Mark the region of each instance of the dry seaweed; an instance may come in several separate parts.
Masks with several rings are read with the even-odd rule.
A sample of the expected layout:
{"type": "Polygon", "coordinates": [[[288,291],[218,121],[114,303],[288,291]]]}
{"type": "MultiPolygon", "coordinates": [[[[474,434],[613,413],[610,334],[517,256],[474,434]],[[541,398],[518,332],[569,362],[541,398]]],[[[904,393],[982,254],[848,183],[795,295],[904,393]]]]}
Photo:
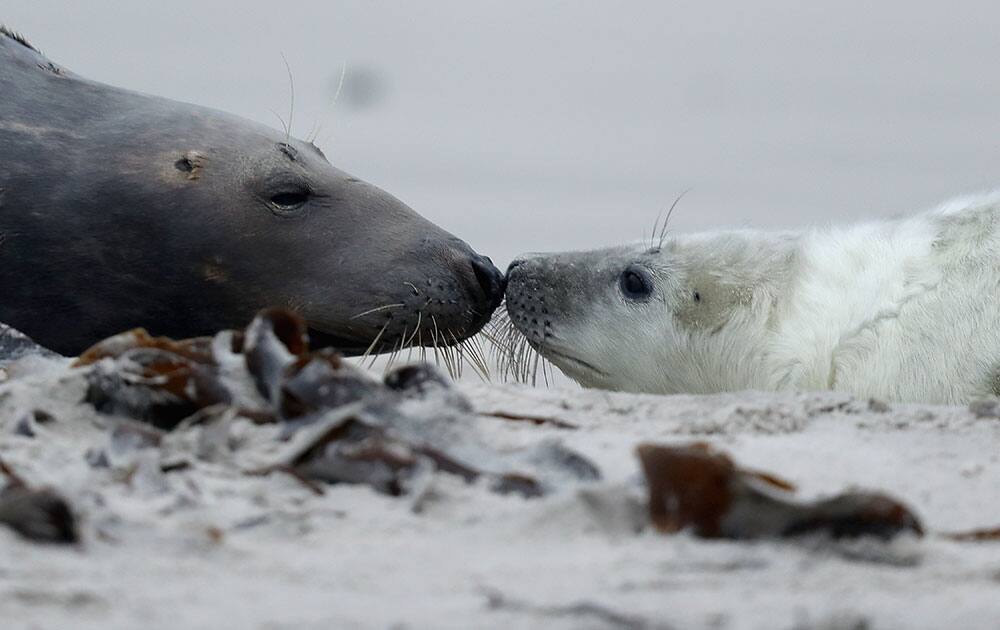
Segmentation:
{"type": "Polygon", "coordinates": [[[358,401],[374,395],[382,386],[343,361],[339,353],[329,349],[324,349],[303,356],[283,370],[278,404],[281,415],[286,418],[295,418],[358,401]]]}
{"type": "Polygon", "coordinates": [[[740,470],[727,455],[713,451],[704,444],[677,447],[643,444],[637,448],[649,491],[649,515],[654,526],[663,533],[672,533],[689,528],[700,537],[743,539],[769,537],[787,537],[819,533],[835,538],[851,538],[866,535],[886,540],[907,532],[921,537],[923,530],[917,517],[900,501],[880,493],[850,492],[816,502],[797,502],[787,488],[791,485],[770,476],[740,470]]]}
{"type": "Polygon", "coordinates": [[[497,411],[495,412],[482,413],[479,415],[515,422],[527,422],[536,425],[548,425],[562,429],[575,430],[579,429],[578,425],[571,423],[549,416],[536,416],[517,414],[506,412],[497,411]]]}
{"type": "Polygon", "coordinates": [[[286,367],[294,360],[308,352],[308,340],[306,322],[299,316],[291,312],[280,309],[269,309],[258,314],[246,329],[241,345],[247,368],[253,378],[258,391],[266,400],[274,402],[278,399],[286,367]]]}
{"type": "Polygon", "coordinates": [[[152,337],[140,328],[111,338],[90,348],[75,364],[88,370],[87,401],[103,412],[140,420],[166,430],[216,422],[221,413],[238,414],[257,422],[283,422],[282,437],[304,446],[289,457],[259,472],[284,471],[310,485],[317,481],[331,483],[363,483],[392,496],[406,493],[414,477],[428,471],[439,471],[471,482],[482,479],[492,491],[532,497],[544,494],[552,483],[599,480],[600,473],[588,459],[557,444],[546,443],[531,451],[503,452],[475,435],[473,406],[442,373],[428,365],[405,366],[388,373],[383,383],[373,379],[329,348],[310,352],[305,321],[292,312],[272,308],[258,314],[243,333],[225,331],[215,338],[180,341],[152,337]]]}
{"type": "Polygon", "coordinates": [[[217,404],[228,404],[231,399],[229,392],[219,379],[217,366],[210,359],[200,360],[159,347],[139,346],[125,349],[109,362],[98,361],[87,375],[88,385],[85,401],[91,403],[99,412],[122,415],[152,423],[156,428],[170,429],[202,408],[217,404]]]}
{"type": "Polygon", "coordinates": [[[528,497],[535,497],[543,494],[542,484],[529,474],[513,473],[492,475],[461,462],[438,448],[409,441],[394,435],[388,429],[370,424],[351,414],[327,422],[327,426],[316,432],[297,453],[290,457],[287,466],[305,478],[321,480],[330,483],[364,483],[383,493],[395,496],[406,494],[412,479],[422,471],[434,470],[456,475],[469,483],[487,475],[490,489],[501,494],[513,493],[528,497]]]}
{"type": "Polygon", "coordinates": [[[4,462],[0,461],[0,471],[7,479],[7,485],[0,493],[0,522],[27,539],[39,542],[66,544],[76,543],[79,539],[75,518],[67,502],[53,490],[45,488],[33,489],[4,462]]]}
{"type": "Polygon", "coordinates": [[[1000,527],[994,527],[955,532],[950,532],[941,534],[942,537],[955,541],[962,542],[987,542],[1000,541],[1000,527]]]}
{"type": "Polygon", "coordinates": [[[100,412],[119,415],[146,422],[163,429],[173,429],[184,420],[214,405],[235,405],[241,415],[259,423],[299,418],[377,395],[390,390],[341,358],[332,348],[309,352],[306,322],[295,313],[279,309],[270,309],[259,313],[244,331],[223,331],[219,337],[224,343],[220,345],[207,338],[176,341],[162,337],[152,337],[144,329],[135,329],[101,341],[82,354],[72,365],[87,369],[88,390],[85,399],[100,412]],[[233,392],[220,375],[220,360],[215,351],[234,353],[244,365],[246,372],[237,378],[249,378],[264,401],[246,399],[233,392]]]}
{"type": "Polygon", "coordinates": [[[201,364],[212,364],[211,337],[202,337],[178,341],[165,337],[152,337],[144,328],[137,328],[102,340],[85,351],[72,363],[73,367],[81,367],[94,364],[105,358],[117,358],[129,351],[140,348],[158,349],[170,354],[179,356],[201,364]]]}

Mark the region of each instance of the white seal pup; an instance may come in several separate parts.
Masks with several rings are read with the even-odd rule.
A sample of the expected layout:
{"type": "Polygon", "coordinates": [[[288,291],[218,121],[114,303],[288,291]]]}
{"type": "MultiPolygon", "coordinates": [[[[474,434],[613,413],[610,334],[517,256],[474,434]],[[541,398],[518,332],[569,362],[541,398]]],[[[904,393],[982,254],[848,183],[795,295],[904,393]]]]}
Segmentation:
{"type": "Polygon", "coordinates": [[[737,230],[673,236],[656,243],[571,253],[532,255],[515,260],[509,268],[506,304],[510,320],[538,352],[583,386],[646,393],[708,393],[745,390],[835,390],[889,401],[963,403],[982,397],[1000,395],[1000,192],[953,201],[935,210],[910,217],[792,232],[737,230]]]}

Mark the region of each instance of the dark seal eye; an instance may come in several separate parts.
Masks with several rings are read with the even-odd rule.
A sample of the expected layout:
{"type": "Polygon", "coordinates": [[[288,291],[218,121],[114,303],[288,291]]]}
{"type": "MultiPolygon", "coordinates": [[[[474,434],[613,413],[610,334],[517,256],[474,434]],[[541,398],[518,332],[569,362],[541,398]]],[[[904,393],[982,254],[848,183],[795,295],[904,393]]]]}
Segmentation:
{"type": "Polygon", "coordinates": [[[620,285],[622,293],[627,299],[636,300],[642,300],[647,298],[653,293],[653,282],[649,272],[646,268],[639,265],[634,264],[627,267],[622,274],[620,278],[620,285]]]}
{"type": "Polygon", "coordinates": [[[270,197],[270,203],[276,209],[283,212],[288,212],[296,210],[305,204],[309,199],[309,194],[305,191],[288,191],[276,194],[270,197]]]}

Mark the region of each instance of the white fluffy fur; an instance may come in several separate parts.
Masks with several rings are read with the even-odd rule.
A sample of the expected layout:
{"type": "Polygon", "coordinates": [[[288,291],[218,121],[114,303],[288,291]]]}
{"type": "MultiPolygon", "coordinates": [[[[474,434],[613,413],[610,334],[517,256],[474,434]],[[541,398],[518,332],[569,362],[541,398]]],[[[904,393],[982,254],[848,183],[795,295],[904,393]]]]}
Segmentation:
{"type": "Polygon", "coordinates": [[[655,298],[638,304],[625,299],[608,274],[593,273],[602,284],[587,308],[550,296],[553,337],[538,347],[560,368],[586,386],[656,393],[704,393],[738,390],[837,390],[890,401],[958,403],[1000,392],[1000,193],[954,201],[936,210],[906,218],[788,233],[733,231],[677,236],[657,251],[628,248],[578,254],[583,260],[556,256],[547,270],[564,282],[573,269],[596,268],[610,260],[611,269],[637,262],[647,265],[656,280],[655,298]],[[690,301],[698,290],[708,297],[690,301]]]}

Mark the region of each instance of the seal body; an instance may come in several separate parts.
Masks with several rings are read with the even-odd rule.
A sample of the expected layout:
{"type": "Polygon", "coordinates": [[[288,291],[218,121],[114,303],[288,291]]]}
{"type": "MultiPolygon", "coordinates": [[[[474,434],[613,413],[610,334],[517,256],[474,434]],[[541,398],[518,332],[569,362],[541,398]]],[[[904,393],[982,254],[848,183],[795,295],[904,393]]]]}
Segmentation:
{"type": "Polygon", "coordinates": [[[531,255],[514,261],[508,271],[507,308],[511,321],[543,356],[584,386],[647,393],[704,393],[745,390],[836,390],[891,401],[957,403],[1000,394],[1000,193],[959,199],[933,211],[904,218],[797,232],[725,231],[671,237],[660,243],[554,255],[531,255]]]}
{"type": "Polygon", "coordinates": [[[318,148],[277,131],[222,112],[116,88],[85,79],[56,64],[8,31],[0,29],[0,254],[0,319],[61,354],[74,354],[98,340],[137,326],[177,338],[204,335],[221,328],[241,326],[263,307],[280,305],[305,316],[315,345],[333,345],[350,353],[415,344],[452,344],[480,330],[502,297],[503,277],[489,260],[383,191],[331,166],[318,148]]]}

